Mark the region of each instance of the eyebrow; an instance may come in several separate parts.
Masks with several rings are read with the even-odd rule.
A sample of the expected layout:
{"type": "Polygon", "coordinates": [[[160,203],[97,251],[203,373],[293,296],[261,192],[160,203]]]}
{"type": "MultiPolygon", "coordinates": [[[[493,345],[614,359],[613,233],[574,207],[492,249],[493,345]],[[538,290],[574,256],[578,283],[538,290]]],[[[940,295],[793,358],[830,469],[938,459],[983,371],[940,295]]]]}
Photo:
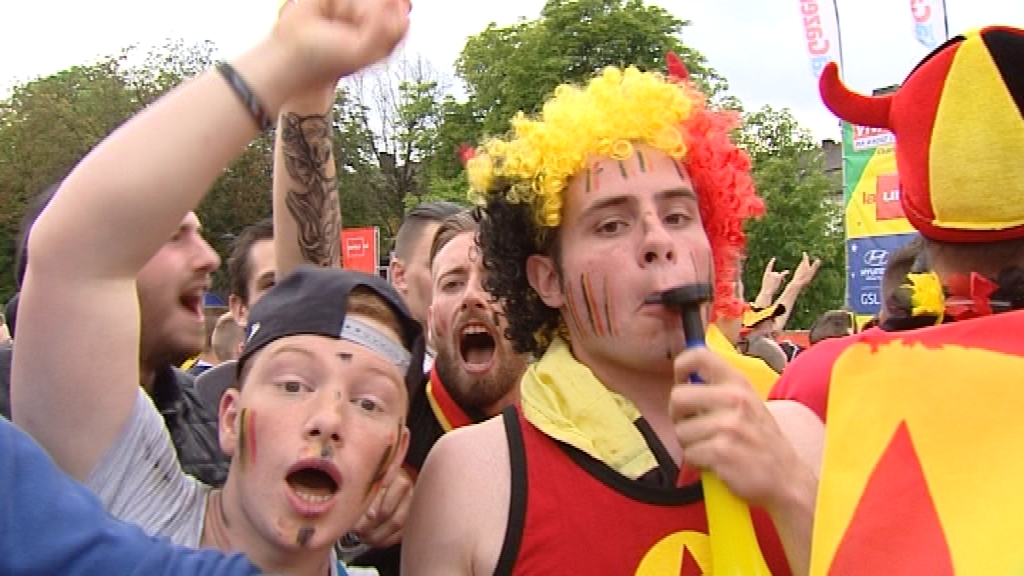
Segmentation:
{"type": "Polygon", "coordinates": [[[438,284],[447,277],[458,274],[468,274],[468,267],[464,265],[459,265],[452,268],[445,270],[437,275],[437,279],[434,284],[438,284]]]}
{"type": "Polygon", "coordinates": [[[697,193],[690,187],[676,187],[674,188],[666,189],[656,194],[656,200],[668,200],[682,198],[698,201],[697,193]]]}
{"type": "MultiPolygon", "coordinates": [[[[371,363],[362,365],[361,368],[369,371],[387,381],[400,397],[402,391],[405,387],[404,382],[401,378],[396,381],[391,373],[371,363]]],[[[399,371],[400,375],[401,377],[401,371],[399,371]]]]}
{"type": "Polygon", "coordinates": [[[285,345],[271,352],[270,357],[273,358],[286,353],[296,353],[307,357],[311,359],[315,359],[315,355],[311,351],[294,345],[285,345]]]}
{"type": "MultiPolygon", "coordinates": [[[[608,208],[621,206],[627,204],[632,200],[633,196],[620,195],[618,196],[611,196],[595,201],[584,209],[579,216],[580,221],[585,219],[594,213],[608,208]]],[[[681,186],[663,190],[655,194],[655,200],[662,201],[683,198],[697,201],[698,199],[694,190],[689,187],[681,186]]]]}

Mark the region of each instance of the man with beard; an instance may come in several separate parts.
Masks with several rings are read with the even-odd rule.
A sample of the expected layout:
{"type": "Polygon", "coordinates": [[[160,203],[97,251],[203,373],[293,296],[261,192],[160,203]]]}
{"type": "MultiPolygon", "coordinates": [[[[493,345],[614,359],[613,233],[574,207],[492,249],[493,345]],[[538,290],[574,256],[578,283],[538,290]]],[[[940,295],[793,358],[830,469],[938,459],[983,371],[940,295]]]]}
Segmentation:
{"type": "Polygon", "coordinates": [[[29,244],[33,253],[21,302],[23,324],[12,373],[16,423],[32,433],[65,471],[88,485],[112,514],[181,545],[243,551],[266,573],[338,574],[332,548],[400,469],[407,445],[407,379],[420,382],[423,344],[420,325],[409,315],[397,293],[381,278],[356,272],[305,267],[287,276],[252,307],[245,351],[237,363],[238,387],[224,394],[220,406],[220,444],[232,460],[224,490],[214,489],[182,474],[156,406],[138,387],[139,316],[135,283],[168,237],[174,237],[224,169],[288,102],[330,85],[388,56],[407,32],[409,4],[404,0],[285,3],[271,33],[249,51],[191,79],[121,126],[76,167],[34,227],[29,244]],[[66,326],[103,326],[103,339],[66,326]]]}
{"type": "MultiPolygon", "coordinates": [[[[139,351],[140,384],[152,398],[164,419],[184,471],[209,485],[221,486],[227,478],[228,461],[218,446],[216,412],[206,408],[194,389],[192,376],[176,366],[203,350],[205,337],[204,295],[210,284],[210,275],[220,264],[220,258],[202,236],[200,223],[195,213],[189,213],[182,221],[177,231],[143,267],[136,280],[141,320],[141,337],[139,351]]],[[[49,203],[58,188],[55,184],[30,201],[22,218],[19,248],[15,269],[17,284],[21,286],[28,263],[29,234],[38,216],[49,203]]],[[[2,397],[9,398],[11,348],[0,350],[2,397]]],[[[9,401],[3,400],[0,405],[4,417],[11,418],[9,401]]]]}
{"type": "MultiPolygon", "coordinates": [[[[427,312],[429,337],[436,351],[436,358],[424,386],[411,397],[408,424],[411,435],[405,470],[411,479],[417,475],[434,444],[446,433],[454,429],[486,420],[519,400],[518,383],[528,364],[529,355],[517,353],[505,335],[507,324],[503,302],[495,302],[483,286],[485,271],[476,237],[480,223],[480,212],[466,210],[448,217],[442,222],[433,238],[429,258],[432,281],[432,301],[427,312]]],[[[398,575],[400,565],[400,544],[384,550],[374,550],[360,557],[357,564],[375,566],[383,576],[398,575]]],[[[408,511],[408,491],[392,494],[393,486],[384,494],[378,514],[391,514],[396,540],[408,511]]]]}
{"type": "Polygon", "coordinates": [[[484,421],[518,401],[518,383],[529,361],[529,355],[517,353],[505,335],[507,324],[503,302],[496,302],[484,287],[485,269],[476,236],[479,232],[480,216],[479,211],[464,211],[445,220],[437,231],[431,248],[432,302],[428,311],[429,336],[437,352],[436,362],[423,391],[412,404],[411,412],[421,407],[420,414],[410,415],[410,424],[416,432],[407,462],[417,470],[421,468],[431,447],[444,433],[463,426],[484,421]],[[421,429],[413,418],[423,417],[423,425],[421,429]]]}

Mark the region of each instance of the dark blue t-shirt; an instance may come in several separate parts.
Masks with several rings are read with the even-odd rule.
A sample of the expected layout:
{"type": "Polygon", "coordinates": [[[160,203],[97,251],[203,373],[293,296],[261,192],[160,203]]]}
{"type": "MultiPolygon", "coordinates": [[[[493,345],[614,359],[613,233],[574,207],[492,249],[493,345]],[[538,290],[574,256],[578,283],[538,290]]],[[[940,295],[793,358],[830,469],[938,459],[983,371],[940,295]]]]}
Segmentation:
{"type": "Polygon", "coordinates": [[[213,550],[190,550],[148,536],[135,526],[118,521],[105,512],[100,502],[90,491],[60,471],[38,444],[8,421],[0,417],[0,560],[0,574],[66,574],[155,575],[204,574],[226,576],[258,574],[258,570],[240,555],[228,556],[213,550]]]}

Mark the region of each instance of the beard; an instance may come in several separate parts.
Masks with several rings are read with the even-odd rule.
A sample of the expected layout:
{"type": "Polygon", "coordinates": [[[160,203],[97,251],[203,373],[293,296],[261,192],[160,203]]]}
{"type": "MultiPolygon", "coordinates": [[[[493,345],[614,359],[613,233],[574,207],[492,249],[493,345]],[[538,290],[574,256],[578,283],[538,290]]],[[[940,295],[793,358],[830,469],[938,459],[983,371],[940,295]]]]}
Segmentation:
{"type": "Polygon", "coordinates": [[[441,380],[452,399],[464,409],[482,412],[504,398],[517,386],[527,365],[526,356],[517,355],[506,349],[497,349],[493,352],[497,355],[493,368],[485,374],[470,374],[463,370],[461,355],[457,349],[438,349],[434,366],[441,380]]]}

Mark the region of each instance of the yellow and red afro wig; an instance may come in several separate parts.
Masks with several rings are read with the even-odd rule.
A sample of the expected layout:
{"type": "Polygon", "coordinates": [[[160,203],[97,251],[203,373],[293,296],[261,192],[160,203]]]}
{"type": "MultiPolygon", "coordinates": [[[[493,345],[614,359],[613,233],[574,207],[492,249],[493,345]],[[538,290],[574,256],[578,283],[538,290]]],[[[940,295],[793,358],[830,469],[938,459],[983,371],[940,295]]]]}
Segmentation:
{"type": "Polygon", "coordinates": [[[738,114],[708,109],[704,96],[691,83],[685,68],[674,54],[668,54],[669,74],[608,67],[585,86],[561,85],[536,119],[520,113],[511,121],[512,131],[508,139],[487,139],[466,163],[473,197],[481,198],[492,192],[497,181],[508,185],[507,200],[529,205],[540,234],[545,237],[561,224],[564,193],[572,176],[587,168],[588,157],[598,156],[624,160],[633,155],[633,144],[643,143],[682,161],[688,171],[698,196],[703,225],[711,247],[715,269],[715,314],[730,317],[740,316],[743,306],[733,290],[738,262],[747,241],[742,227],[747,218],[764,214],[764,204],[755,192],[749,156],[731,141],[729,131],[738,126],[738,114]]]}
{"type": "Polygon", "coordinates": [[[820,79],[821,97],[828,108],[841,119],[860,125],[890,129],[896,136],[896,157],[900,180],[901,201],[906,217],[924,236],[941,241],[961,243],[988,242],[1024,237],[1024,30],[993,25],[950,39],[917,65],[896,93],[874,98],[853,93],[841,83],[835,63],[827,65],[820,79]]]}

